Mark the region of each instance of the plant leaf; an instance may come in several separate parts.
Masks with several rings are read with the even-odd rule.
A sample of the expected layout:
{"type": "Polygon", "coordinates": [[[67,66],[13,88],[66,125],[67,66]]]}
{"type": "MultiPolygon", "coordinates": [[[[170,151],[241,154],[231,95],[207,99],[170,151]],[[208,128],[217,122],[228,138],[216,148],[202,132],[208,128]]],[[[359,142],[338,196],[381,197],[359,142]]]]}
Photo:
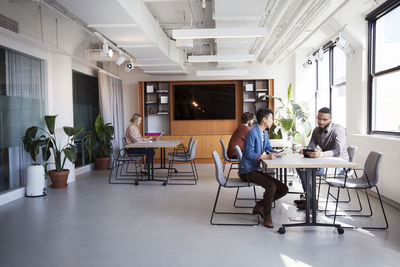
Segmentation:
{"type": "Polygon", "coordinates": [[[64,155],[65,153],[66,158],[73,163],[74,163],[77,157],[75,151],[75,147],[72,145],[70,145],[70,146],[63,149],[64,155]]]}
{"type": "Polygon", "coordinates": [[[103,118],[99,115],[98,115],[95,121],[95,129],[96,133],[100,133],[104,127],[104,123],[103,118]]]}
{"type": "Polygon", "coordinates": [[[46,118],[45,119],[46,125],[51,135],[53,135],[54,134],[55,122],[57,115],[49,115],[44,117],[46,118]]]}
{"type": "Polygon", "coordinates": [[[280,121],[283,129],[287,132],[292,128],[293,124],[293,119],[291,118],[282,118],[280,121]]]}
{"type": "Polygon", "coordinates": [[[291,98],[292,88],[292,86],[290,82],[288,89],[288,102],[291,98]]]}
{"type": "Polygon", "coordinates": [[[64,125],[63,129],[66,135],[70,137],[74,135],[75,131],[75,129],[73,127],[65,126],[64,125]]]}

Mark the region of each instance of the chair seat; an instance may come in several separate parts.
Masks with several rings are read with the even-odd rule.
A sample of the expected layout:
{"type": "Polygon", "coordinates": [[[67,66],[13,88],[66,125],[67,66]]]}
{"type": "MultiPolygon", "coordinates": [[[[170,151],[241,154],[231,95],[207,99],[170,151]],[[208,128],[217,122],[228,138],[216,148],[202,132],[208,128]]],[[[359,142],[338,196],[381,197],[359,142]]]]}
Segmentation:
{"type": "Polygon", "coordinates": [[[187,157],[183,157],[173,156],[174,157],[169,157],[168,160],[169,161],[186,162],[190,161],[191,160],[187,157]]]}
{"type": "Polygon", "coordinates": [[[250,183],[244,181],[239,178],[229,178],[225,186],[224,187],[241,187],[258,186],[255,184],[250,182],[250,183]]]}
{"type": "Polygon", "coordinates": [[[172,152],[168,152],[168,155],[171,156],[175,156],[184,157],[188,155],[188,153],[186,152],[175,152],[177,153],[172,152]]]}
{"type": "MultiPolygon", "coordinates": [[[[363,189],[367,189],[371,187],[368,182],[365,178],[347,178],[346,183],[346,188],[363,189]]],[[[334,187],[339,187],[343,188],[344,186],[345,178],[328,178],[327,180],[326,178],[326,183],[334,187]]]]}

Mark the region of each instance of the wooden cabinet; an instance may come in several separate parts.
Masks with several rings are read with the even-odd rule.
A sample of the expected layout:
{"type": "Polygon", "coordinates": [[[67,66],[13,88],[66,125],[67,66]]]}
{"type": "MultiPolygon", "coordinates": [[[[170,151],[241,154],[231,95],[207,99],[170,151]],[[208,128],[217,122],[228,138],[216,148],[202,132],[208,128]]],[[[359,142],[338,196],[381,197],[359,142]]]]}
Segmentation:
{"type": "Polygon", "coordinates": [[[255,114],[259,109],[263,108],[267,108],[274,109],[274,102],[272,98],[268,99],[268,101],[264,102],[260,102],[256,103],[257,98],[264,95],[274,95],[274,84],[272,79],[267,80],[243,80],[243,88],[242,93],[243,99],[243,112],[251,112],[255,114]]]}
{"type": "Polygon", "coordinates": [[[170,134],[170,124],[169,120],[170,106],[169,102],[170,102],[169,92],[170,86],[169,82],[144,82],[143,91],[144,98],[144,109],[143,111],[144,115],[143,117],[144,133],[155,133],[162,132],[168,135],[170,134]]]}

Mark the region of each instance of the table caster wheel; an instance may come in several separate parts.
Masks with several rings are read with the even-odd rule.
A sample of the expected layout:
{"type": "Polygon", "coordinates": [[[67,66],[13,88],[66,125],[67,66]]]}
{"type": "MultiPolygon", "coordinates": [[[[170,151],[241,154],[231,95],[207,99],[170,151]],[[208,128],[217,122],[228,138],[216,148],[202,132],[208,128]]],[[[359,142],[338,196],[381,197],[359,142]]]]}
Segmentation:
{"type": "Polygon", "coordinates": [[[178,170],[176,169],[174,169],[174,173],[178,173],[178,170]]]}
{"type": "Polygon", "coordinates": [[[344,233],[344,229],[342,227],[338,227],[337,230],[339,234],[343,234],[344,233]]]}
{"type": "Polygon", "coordinates": [[[289,182],[288,183],[289,186],[293,186],[293,182],[291,181],[289,182]]]}
{"type": "Polygon", "coordinates": [[[136,186],[140,183],[138,181],[135,181],[134,185],[136,186]]]}
{"type": "Polygon", "coordinates": [[[285,231],[285,227],[280,227],[278,231],[278,233],[283,234],[285,234],[286,230],[285,231]]]}
{"type": "Polygon", "coordinates": [[[167,184],[167,182],[163,182],[163,184],[161,185],[166,186],[167,184]]]}

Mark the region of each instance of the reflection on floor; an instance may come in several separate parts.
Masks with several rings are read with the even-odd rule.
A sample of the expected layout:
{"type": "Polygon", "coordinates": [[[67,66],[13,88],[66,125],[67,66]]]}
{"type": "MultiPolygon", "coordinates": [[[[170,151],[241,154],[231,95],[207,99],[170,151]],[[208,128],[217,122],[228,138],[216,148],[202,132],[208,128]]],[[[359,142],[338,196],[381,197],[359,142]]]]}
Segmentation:
{"type": "MultiPolygon", "coordinates": [[[[305,215],[292,204],[298,195],[290,194],[276,202],[276,207],[273,211],[274,229],[268,229],[262,226],[244,227],[210,226],[209,220],[217,189],[214,166],[210,164],[198,164],[199,184],[195,186],[162,186],[160,182],[142,182],[139,186],[129,185],[108,184],[108,172],[94,171],[78,176],[76,182],[69,185],[67,189],[49,189],[46,198],[21,199],[0,207],[0,266],[175,266],[359,266],[396,266],[400,259],[400,211],[385,204],[390,226],[389,230],[383,231],[346,230],[342,236],[333,228],[288,228],[284,236],[276,232],[281,223],[290,223],[289,217],[300,217],[305,215]]],[[[235,191],[227,189],[222,191],[221,202],[224,208],[231,209],[235,191]]],[[[375,218],[364,219],[366,223],[383,223],[377,200],[372,198],[375,218]]],[[[339,218],[340,222],[349,224],[360,223],[359,219],[339,218]]],[[[297,190],[300,188],[297,178],[290,190],[297,190]]],[[[254,220],[248,217],[236,217],[238,221],[254,220]]],[[[242,190],[242,196],[250,196],[250,191],[242,190]]],[[[323,186],[321,195],[326,196],[326,186],[323,186]]],[[[321,215],[318,220],[331,220],[321,215]]],[[[223,221],[227,218],[217,217],[223,221]]]]}

